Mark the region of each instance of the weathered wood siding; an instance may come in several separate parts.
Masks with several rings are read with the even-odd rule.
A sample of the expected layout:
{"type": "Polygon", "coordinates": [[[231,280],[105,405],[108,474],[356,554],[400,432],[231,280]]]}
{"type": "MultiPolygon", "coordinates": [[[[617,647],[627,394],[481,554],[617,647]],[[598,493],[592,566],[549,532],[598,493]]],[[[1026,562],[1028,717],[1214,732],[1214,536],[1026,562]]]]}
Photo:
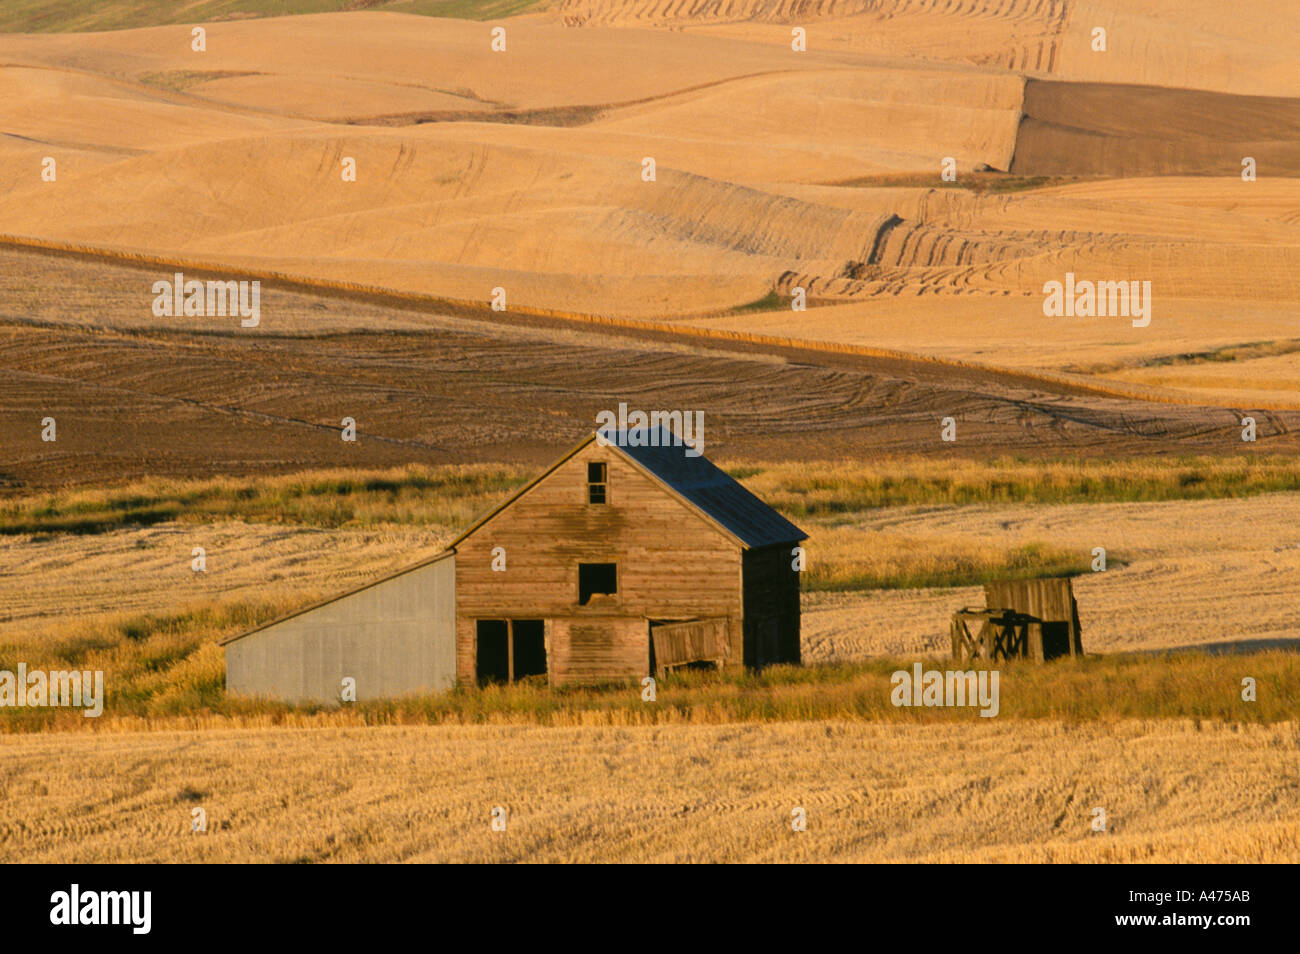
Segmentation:
{"type": "Polygon", "coordinates": [[[614,617],[588,617],[579,619],[569,618],[550,620],[547,625],[548,659],[552,673],[560,672],[564,676],[553,681],[570,683],[593,682],[619,677],[638,678],[648,674],[649,660],[648,622],[640,618],[614,617]]]}
{"type": "MultiPolygon", "coordinates": [[[[592,442],[457,545],[457,658],[459,678],[467,683],[475,680],[475,620],[511,618],[577,621],[586,618],[632,617],[639,620],[644,668],[648,669],[649,634],[645,619],[667,620],[725,616],[732,618],[727,666],[743,665],[741,545],[614,451],[592,442]],[[578,563],[617,563],[618,596],[578,605],[578,563]],[[604,461],[607,465],[607,504],[587,504],[587,462],[604,461]],[[506,571],[496,572],[491,569],[493,548],[505,549],[506,571]]],[[[571,658],[554,645],[547,648],[552,683],[566,681],[571,658]]],[[[622,650],[608,664],[610,678],[627,676],[622,650]]],[[[585,663],[581,678],[594,678],[599,665],[585,663]]]]}
{"type": "Polygon", "coordinates": [[[1066,621],[1071,617],[1074,607],[1071,583],[1068,578],[993,581],[984,585],[986,606],[995,609],[1010,609],[1048,621],[1066,621]]]}
{"type": "Polygon", "coordinates": [[[792,568],[794,543],[746,551],[743,558],[743,604],[745,664],[754,668],[774,663],[800,664],[801,660],[800,623],[800,573],[792,568]]]}
{"type": "Polygon", "coordinates": [[[652,625],[651,632],[657,674],[675,666],[700,661],[717,662],[726,657],[730,640],[729,630],[730,622],[726,617],[652,625]]]}
{"type": "Polygon", "coordinates": [[[997,609],[1011,609],[1044,621],[1043,638],[1045,647],[1053,647],[1064,642],[1065,652],[1074,655],[1082,655],[1081,634],[1076,601],[1073,595],[1070,578],[1046,578],[1026,580],[998,581],[984,584],[986,607],[997,609]]]}

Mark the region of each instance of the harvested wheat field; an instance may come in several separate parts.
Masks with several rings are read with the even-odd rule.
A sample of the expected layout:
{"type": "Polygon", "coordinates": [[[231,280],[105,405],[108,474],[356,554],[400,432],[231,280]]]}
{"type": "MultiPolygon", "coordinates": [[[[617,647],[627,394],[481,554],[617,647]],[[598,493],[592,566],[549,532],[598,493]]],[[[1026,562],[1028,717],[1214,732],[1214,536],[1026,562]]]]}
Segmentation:
{"type": "MultiPolygon", "coordinates": [[[[862,459],[912,453],[946,457],[1294,453],[1300,438],[1300,411],[1230,403],[1217,391],[1190,400],[1166,389],[1149,401],[1149,385],[1022,368],[1003,371],[956,361],[954,353],[940,350],[936,359],[902,351],[902,338],[878,336],[890,349],[852,354],[789,342],[768,344],[641,328],[424,307],[383,296],[341,297],[300,288],[265,289],[260,326],[244,331],[215,319],[153,319],[146,292],[160,273],[150,268],[27,251],[0,251],[0,426],[11,436],[0,449],[0,485],[18,492],[145,477],[298,472],[318,468],[480,462],[545,463],[588,431],[597,411],[629,399],[647,406],[703,408],[708,416],[707,453],[738,459],[862,459]],[[48,414],[59,422],[58,443],[43,442],[37,423],[48,414]],[[949,415],[959,422],[958,441],[942,443],[939,423],[949,415]],[[343,417],[358,421],[358,444],[338,440],[343,417]],[[1241,441],[1241,418],[1248,413],[1257,421],[1257,442],[1241,441]]],[[[1248,366],[1269,360],[1279,375],[1300,352],[1256,358],[1247,350],[1240,362],[1216,363],[1215,368],[1246,366],[1241,388],[1262,389],[1268,379],[1252,376],[1248,366]]],[[[1212,365],[1184,364],[1162,369],[1187,374],[1212,365]]],[[[764,315],[751,315],[747,326],[765,333],[764,315]]],[[[916,352],[925,351],[926,333],[915,332],[916,352]]],[[[895,334],[925,324],[918,315],[895,334]]],[[[1004,334],[1020,335],[1008,320],[1004,334]]]]}
{"type": "Polygon", "coordinates": [[[14,640],[53,623],[68,634],[100,615],[164,614],[197,604],[245,599],[303,605],[355,587],[441,552],[450,535],[421,528],[391,527],[369,531],[260,526],[231,522],[202,527],[164,524],[145,529],[86,537],[12,538],[0,544],[0,589],[6,637],[14,640]],[[190,567],[194,546],[211,553],[210,571],[198,575],[190,567]]]}
{"type": "Polygon", "coordinates": [[[0,664],[105,674],[103,718],[38,702],[0,712],[0,862],[1300,862],[1300,14],[1289,0],[25,0],[0,10],[0,664]],[[692,540],[698,522],[643,585],[635,565],[660,539],[620,536],[677,512],[657,496],[634,512],[596,460],[582,499],[541,472],[619,405],[703,414],[702,451],[769,508],[753,555],[692,540]],[[949,665],[949,618],[982,603],[984,583],[1070,576],[1084,657],[1002,661],[999,719],[958,704],[902,706],[888,692],[896,669],[949,665]],[[334,601],[442,552],[526,484],[558,496],[512,544],[510,585],[414,576],[367,619],[316,624],[334,601]],[[400,630],[444,667],[420,689],[348,699],[332,665],[406,658],[380,649],[400,630]],[[521,598],[512,608],[472,602],[506,590],[574,584],[569,618],[521,598]],[[657,585],[733,599],[725,610],[654,602],[657,585]],[[656,669],[660,642],[716,639],[719,645],[656,669]],[[264,696],[228,655],[289,674],[264,696]],[[284,688],[311,668],[326,687],[313,698],[284,688]]]}
{"type": "MultiPolygon", "coordinates": [[[[944,355],[988,365],[1097,373],[1192,400],[1293,408],[1294,354],[1230,377],[1187,367],[1178,375],[1142,375],[1141,367],[1245,345],[1286,348],[1300,291],[1299,116],[1290,7],[1275,2],[1235,17],[1226,36],[1216,3],[1164,4],[1136,15],[1117,2],[864,3],[680,5],[602,0],[568,0],[508,21],[508,49],[493,53],[486,23],[373,10],[210,23],[202,54],[180,26],[0,37],[0,126],[0,222],[13,241],[310,281],[326,288],[361,286],[483,307],[497,286],[513,308],[585,316],[705,321],[757,303],[719,328],[944,355]],[[1070,273],[1096,280],[1151,282],[1151,324],[1135,328],[1124,318],[1045,318],[1041,287],[1070,273]],[[788,298],[798,286],[818,308],[792,314],[788,298]],[[1089,31],[1108,29],[1112,47],[1094,53],[1089,31]],[[791,49],[792,27],[807,29],[807,51],[791,49]],[[56,182],[37,174],[50,154],[59,164],[56,182]],[[1257,164],[1258,181],[1242,181],[1243,157],[1257,164]],[[356,160],[355,183],[339,174],[344,159],[356,160]],[[955,162],[956,181],[939,177],[945,157],[955,162]]],[[[68,17],[43,28],[72,30],[98,21],[68,17]]]]}
{"type": "Polygon", "coordinates": [[[914,862],[1295,862],[1300,860],[1300,738],[1294,724],[1234,727],[1167,721],[1074,726],[1037,723],[911,727],[839,723],[637,729],[500,727],[61,735],[0,738],[4,780],[0,802],[0,860],[34,862],[561,862],[565,861],[712,862],[899,861],[914,862]],[[1094,807],[1106,808],[1107,832],[1091,831],[1094,807]],[[208,831],[191,832],[193,809],[206,811],[208,831]],[[807,831],[791,831],[792,810],[806,811],[807,831]],[[505,808],[506,831],[491,830],[492,811],[505,808]]]}
{"type": "MultiPolygon", "coordinates": [[[[914,551],[950,554],[958,545],[1007,547],[1044,540],[1068,542],[1085,555],[1100,546],[1107,550],[1108,569],[1081,575],[1073,582],[1087,652],[1199,648],[1215,652],[1270,647],[1300,648],[1300,505],[1292,493],[1248,500],[1020,507],[908,508],[882,512],[851,529],[836,526],[823,533],[822,545],[850,561],[880,559],[881,549],[906,547],[914,551]]],[[[948,618],[958,607],[984,605],[979,588],[928,588],[866,593],[808,593],[805,602],[805,659],[834,660],[872,655],[935,652],[948,649],[948,618]]]]}

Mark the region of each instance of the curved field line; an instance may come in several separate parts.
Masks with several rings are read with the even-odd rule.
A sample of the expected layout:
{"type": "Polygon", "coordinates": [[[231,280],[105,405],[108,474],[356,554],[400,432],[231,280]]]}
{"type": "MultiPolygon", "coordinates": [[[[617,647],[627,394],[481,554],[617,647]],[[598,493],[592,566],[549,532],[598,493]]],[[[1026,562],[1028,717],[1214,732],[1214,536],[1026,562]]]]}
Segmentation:
{"type": "Polygon", "coordinates": [[[634,99],[615,102],[534,107],[500,107],[494,110],[441,110],[383,114],[318,121],[348,125],[398,127],[435,123],[470,122],[499,122],[565,126],[590,124],[615,111],[647,105],[670,105],[673,100],[731,84],[776,76],[799,76],[823,73],[866,72],[870,70],[855,66],[768,70],[725,77],[634,99]],[[549,118],[556,119],[553,123],[543,122],[549,118]]]}
{"type": "MultiPolygon", "coordinates": [[[[977,362],[871,346],[687,326],[669,322],[617,317],[512,304],[506,313],[493,312],[488,302],[452,298],[361,283],[293,275],[268,269],[241,267],[221,263],[0,233],[0,245],[73,256],[268,281],[292,290],[341,294],[385,305],[411,306],[438,311],[448,315],[502,321],[501,314],[561,320],[570,323],[648,333],[688,343],[690,339],[741,344],[772,349],[787,349],[888,360],[925,367],[962,369],[994,377],[1011,386],[1044,387],[1051,391],[1167,404],[1208,407],[1212,406],[1192,395],[1150,387],[1112,382],[1098,382],[1079,375],[1041,369],[1027,370],[1005,368],[977,362]]],[[[731,312],[715,310],[682,317],[721,317],[731,312]]],[[[1272,405],[1268,409],[1293,409],[1272,405]]]]}

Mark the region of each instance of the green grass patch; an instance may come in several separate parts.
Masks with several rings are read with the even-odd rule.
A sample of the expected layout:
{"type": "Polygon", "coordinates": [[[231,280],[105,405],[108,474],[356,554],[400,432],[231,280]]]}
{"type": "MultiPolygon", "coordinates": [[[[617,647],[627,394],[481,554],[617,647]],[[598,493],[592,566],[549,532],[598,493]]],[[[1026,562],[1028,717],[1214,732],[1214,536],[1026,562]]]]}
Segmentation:
{"type": "Polygon", "coordinates": [[[1171,367],[1192,366],[1206,364],[1243,362],[1287,355],[1300,351],[1300,339],[1277,339],[1226,345],[1218,348],[1195,352],[1139,357],[1117,361],[1068,366],[1066,370],[1078,373],[1099,374],[1138,368],[1171,367]]]}
{"type": "MultiPolygon", "coordinates": [[[[1300,491],[1300,465],[1292,456],[1243,454],[1234,456],[1042,460],[1011,458],[971,461],[920,458],[725,464],[723,468],[758,496],[792,519],[833,524],[884,507],[940,505],[1135,502],[1249,497],[1260,493],[1300,491]]],[[[459,530],[535,475],[536,468],[498,465],[452,465],[369,471],[318,471],[271,477],[148,480],[122,485],[0,497],[0,534],[97,533],[167,522],[210,523],[226,520],[332,528],[363,528],[394,524],[459,530]]]]}
{"type": "MultiPolygon", "coordinates": [[[[1091,553],[1043,541],[970,539],[959,536],[902,534],[862,527],[877,510],[894,507],[1138,502],[1242,497],[1260,493],[1300,491],[1300,469],[1290,457],[1234,456],[1119,460],[1036,460],[944,461],[917,457],[860,462],[742,463],[729,469],[745,486],[809,532],[812,558],[802,584],[809,592],[971,586],[995,580],[1071,576],[1090,570],[1091,553]]],[[[449,535],[460,531],[533,476],[533,468],[471,465],[368,471],[325,471],[275,477],[143,481],[117,487],[87,488],[0,499],[0,534],[47,536],[139,529],[170,520],[189,525],[235,521],[325,529],[372,529],[407,525],[449,535]]],[[[1110,553],[1111,568],[1127,564],[1121,553],[1110,553]]]]}
{"type": "MultiPolygon", "coordinates": [[[[1091,555],[1085,552],[1035,542],[1013,547],[946,553],[938,561],[932,556],[917,561],[891,557],[882,565],[861,565],[844,558],[813,562],[803,576],[801,587],[809,592],[973,586],[994,581],[1076,576],[1091,571],[1091,555]]],[[[1108,554],[1108,566],[1113,570],[1125,564],[1120,558],[1108,554]]]]}
{"type": "Polygon", "coordinates": [[[763,312],[789,308],[790,297],[771,290],[766,295],[747,303],[733,307],[730,313],[737,314],[756,312],[763,312]]]}
{"type": "Polygon", "coordinates": [[[974,187],[975,191],[985,191],[999,194],[1033,190],[1061,185],[1074,180],[1061,177],[1041,176],[1021,176],[1007,175],[990,177],[986,179],[978,181],[974,187]]]}

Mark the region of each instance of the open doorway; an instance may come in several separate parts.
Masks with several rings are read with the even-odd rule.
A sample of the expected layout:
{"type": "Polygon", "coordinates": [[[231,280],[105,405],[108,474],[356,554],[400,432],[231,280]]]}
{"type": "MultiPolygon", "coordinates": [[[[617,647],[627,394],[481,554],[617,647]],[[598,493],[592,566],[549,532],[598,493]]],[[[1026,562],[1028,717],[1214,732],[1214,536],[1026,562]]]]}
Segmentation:
{"type": "Polygon", "coordinates": [[[517,680],[528,676],[543,675],[547,674],[547,660],[543,620],[512,620],[511,625],[511,633],[513,668],[513,679],[517,680]]]}
{"type": "Polygon", "coordinates": [[[476,620],[476,675],[479,685],[512,682],[531,676],[545,675],[547,671],[547,659],[544,620],[476,620]]]}
{"type": "Polygon", "coordinates": [[[476,620],[476,677],[480,685],[510,681],[509,648],[508,623],[504,620],[476,620]]]}

